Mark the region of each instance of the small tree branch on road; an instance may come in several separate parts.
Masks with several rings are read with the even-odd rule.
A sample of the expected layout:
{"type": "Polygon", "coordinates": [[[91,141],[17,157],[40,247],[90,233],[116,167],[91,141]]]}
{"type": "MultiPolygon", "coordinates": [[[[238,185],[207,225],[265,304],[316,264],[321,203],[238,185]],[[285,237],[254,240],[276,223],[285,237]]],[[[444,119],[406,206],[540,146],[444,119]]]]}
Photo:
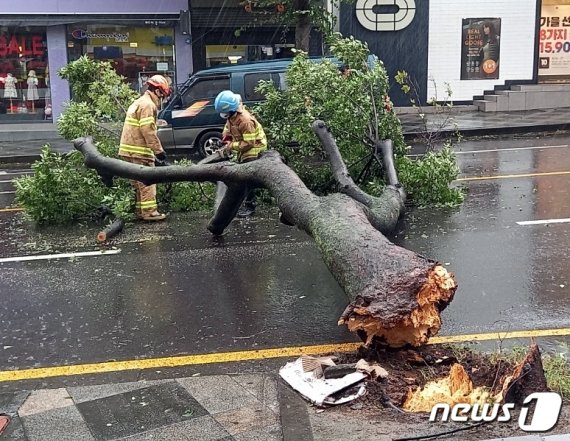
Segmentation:
{"type": "Polygon", "coordinates": [[[275,150],[266,152],[258,160],[242,164],[223,162],[186,166],[146,167],[102,156],[89,138],[76,140],[75,147],[85,155],[85,164],[102,175],[119,176],[148,184],[181,181],[221,181],[227,185],[228,189],[208,227],[213,234],[220,235],[233,219],[248,189],[254,187],[266,187],[275,198],[278,206],[286,219],[313,237],[325,263],[351,301],[338,323],[346,324],[351,331],[357,331],[366,342],[381,341],[395,347],[410,344],[418,346],[427,342],[441,327],[440,313],[453,298],[456,286],[452,276],[435,262],[391,243],[380,231],[386,232],[393,228],[403,209],[404,193],[397,183],[388,187],[381,197],[375,198],[357,189],[346,171],[346,166],[333,140],[326,146],[336,171],[335,175],[347,194],[336,193],[320,197],[312,193],[275,150]]]}

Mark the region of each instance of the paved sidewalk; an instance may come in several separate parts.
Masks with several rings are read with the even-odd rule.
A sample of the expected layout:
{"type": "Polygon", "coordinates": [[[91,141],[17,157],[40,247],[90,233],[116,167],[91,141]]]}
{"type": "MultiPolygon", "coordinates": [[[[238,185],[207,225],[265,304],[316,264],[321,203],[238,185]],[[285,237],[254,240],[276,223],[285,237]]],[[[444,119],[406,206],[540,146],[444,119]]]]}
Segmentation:
{"type": "MultiPolygon", "coordinates": [[[[452,111],[452,119],[445,124],[445,118],[441,116],[432,114],[426,114],[429,129],[440,128],[444,132],[455,132],[456,128],[465,135],[505,134],[518,132],[566,129],[570,128],[570,108],[557,109],[536,110],[520,112],[491,112],[467,111],[452,111]]],[[[402,123],[405,135],[411,136],[424,130],[424,125],[417,113],[406,113],[398,116],[402,123]]]]}
{"type": "MultiPolygon", "coordinates": [[[[168,379],[19,391],[16,387],[10,392],[0,392],[0,413],[9,416],[10,422],[3,432],[0,426],[0,441],[197,441],[358,441],[367,440],[384,441],[421,436],[428,438],[435,435],[441,440],[488,441],[569,441],[570,434],[542,436],[536,435],[496,438],[500,434],[524,433],[515,425],[508,427],[495,423],[465,431],[461,423],[429,423],[426,416],[419,414],[402,414],[389,409],[379,410],[371,403],[339,406],[323,410],[312,407],[273,373],[256,373],[182,377],[168,379]],[[453,429],[463,428],[460,433],[453,429]]],[[[567,425],[555,431],[566,431],[567,425]]]]}
{"type": "MultiPolygon", "coordinates": [[[[505,112],[487,113],[461,109],[453,110],[452,119],[443,124],[445,118],[432,113],[426,114],[429,128],[448,133],[456,132],[456,126],[465,135],[475,136],[497,134],[505,134],[521,132],[550,131],[565,129],[570,129],[570,108],[527,111],[523,112],[505,112]]],[[[30,162],[38,158],[44,144],[49,143],[56,151],[65,152],[73,150],[72,144],[58,136],[55,125],[43,123],[34,124],[0,124],[0,163],[13,162],[30,162]]],[[[399,116],[403,126],[404,133],[408,138],[412,138],[424,130],[424,126],[417,113],[410,113],[410,109],[406,109],[399,116]]]]}
{"type": "Polygon", "coordinates": [[[169,441],[187,440],[250,441],[277,441],[283,439],[280,421],[280,413],[276,378],[261,374],[186,377],[170,380],[147,381],[80,387],[73,387],[0,394],[0,412],[10,416],[11,421],[0,440],[22,441],[154,440],[169,441]]]}

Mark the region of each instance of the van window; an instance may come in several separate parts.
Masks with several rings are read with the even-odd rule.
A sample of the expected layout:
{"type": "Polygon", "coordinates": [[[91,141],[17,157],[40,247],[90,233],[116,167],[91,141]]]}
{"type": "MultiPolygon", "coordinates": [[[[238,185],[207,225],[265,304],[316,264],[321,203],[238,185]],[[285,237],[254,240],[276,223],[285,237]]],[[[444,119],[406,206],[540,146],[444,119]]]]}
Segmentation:
{"type": "Polygon", "coordinates": [[[248,74],[244,76],[244,83],[245,101],[259,101],[264,99],[264,96],[257,91],[255,91],[260,81],[271,81],[271,73],[256,73],[254,74],[248,74]]]}
{"type": "Polygon", "coordinates": [[[221,91],[230,89],[230,79],[226,77],[218,77],[216,78],[206,78],[199,80],[188,89],[182,98],[182,103],[183,107],[189,106],[197,100],[204,99],[215,98],[221,91]]]}
{"type": "Polygon", "coordinates": [[[264,96],[255,89],[258,87],[260,81],[272,81],[275,86],[278,90],[285,90],[285,72],[278,72],[276,73],[262,73],[248,74],[244,76],[244,83],[245,101],[259,101],[264,100],[264,96]]]}
{"type": "Polygon", "coordinates": [[[279,72],[277,73],[273,73],[272,76],[273,81],[275,86],[278,90],[283,91],[287,89],[286,80],[286,73],[284,72],[279,72]]]}

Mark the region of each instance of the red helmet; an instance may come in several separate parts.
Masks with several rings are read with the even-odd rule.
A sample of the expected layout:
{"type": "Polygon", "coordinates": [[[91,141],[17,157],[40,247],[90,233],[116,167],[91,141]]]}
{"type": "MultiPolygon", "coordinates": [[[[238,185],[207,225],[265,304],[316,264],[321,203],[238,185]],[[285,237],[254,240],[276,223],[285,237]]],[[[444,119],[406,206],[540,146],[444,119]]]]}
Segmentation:
{"type": "Polygon", "coordinates": [[[151,85],[155,87],[160,90],[165,97],[169,96],[171,92],[169,83],[167,79],[163,76],[161,75],[153,75],[152,77],[147,80],[147,84],[151,85]]]}

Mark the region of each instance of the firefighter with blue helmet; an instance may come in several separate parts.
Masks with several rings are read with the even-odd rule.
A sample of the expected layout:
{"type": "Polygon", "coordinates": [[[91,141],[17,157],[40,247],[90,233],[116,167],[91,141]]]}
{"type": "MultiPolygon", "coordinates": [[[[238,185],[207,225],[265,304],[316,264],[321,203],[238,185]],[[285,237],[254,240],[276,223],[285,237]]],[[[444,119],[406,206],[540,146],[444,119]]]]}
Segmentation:
{"type": "MultiPolygon", "coordinates": [[[[239,163],[244,163],[257,159],[261,153],[267,149],[267,139],[262,126],[250,112],[244,107],[240,95],[236,94],[229,90],[226,90],[219,93],[215,100],[214,105],[215,109],[226,122],[223,132],[223,137],[222,141],[224,145],[223,153],[231,154],[235,153],[239,163]]],[[[248,194],[245,200],[244,205],[238,214],[239,217],[246,217],[254,213],[255,209],[255,193],[253,189],[248,194]]]]}

